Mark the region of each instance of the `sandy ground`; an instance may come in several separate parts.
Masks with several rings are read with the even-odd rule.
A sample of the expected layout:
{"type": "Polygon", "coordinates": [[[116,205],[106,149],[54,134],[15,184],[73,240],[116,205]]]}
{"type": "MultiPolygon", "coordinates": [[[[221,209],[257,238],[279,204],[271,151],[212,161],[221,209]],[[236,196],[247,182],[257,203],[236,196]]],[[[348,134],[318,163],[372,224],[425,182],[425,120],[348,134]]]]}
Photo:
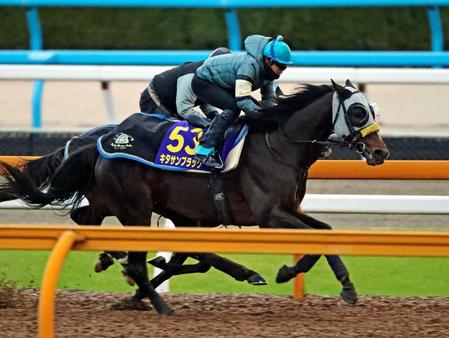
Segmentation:
{"type": "MultiPolygon", "coordinates": [[[[442,298],[410,297],[406,298],[372,297],[361,297],[358,305],[348,306],[336,297],[326,297],[310,296],[300,302],[286,296],[246,295],[198,295],[168,294],[163,296],[175,310],[175,315],[162,318],[151,309],[147,311],[138,311],[129,306],[120,306],[128,295],[119,293],[91,293],[76,291],[58,292],[56,314],[56,337],[86,337],[383,337],[444,337],[449,331],[449,300],[442,298]]],[[[38,296],[36,290],[23,290],[17,296],[16,303],[12,303],[11,307],[0,309],[1,337],[37,337],[36,303],[38,296]]]]}
{"type": "MultiPolygon", "coordinates": [[[[367,85],[367,95],[371,102],[377,102],[381,108],[382,130],[383,134],[395,134],[400,133],[411,134],[441,134],[449,136],[449,85],[367,85]]],[[[79,128],[86,129],[107,123],[108,119],[106,107],[103,100],[100,84],[96,82],[81,82],[47,81],[45,87],[43,96],[42,119],[44,128],[55,130],[79,128]]],[[[33,84],[29,81],[1,81],[0,86],[0,128],[29,128],[31,124],[31,104],[33,89],[33,84]]],[[[120,121],[132,113],[139,111],[138,101],[141,92],[147,84],[143,82],[112,82],[110,87],[116,112],[116,120],[120,121]]],[[[281,87],[287,91],[291,90],[292,86],[281,83],[281,87]]]]}

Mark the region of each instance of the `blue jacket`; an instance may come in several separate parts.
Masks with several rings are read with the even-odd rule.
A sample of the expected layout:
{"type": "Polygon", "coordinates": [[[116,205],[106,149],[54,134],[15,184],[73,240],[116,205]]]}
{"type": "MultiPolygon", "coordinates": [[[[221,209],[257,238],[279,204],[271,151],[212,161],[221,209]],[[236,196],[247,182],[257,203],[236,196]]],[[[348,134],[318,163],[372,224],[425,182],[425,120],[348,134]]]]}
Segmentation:
{"type": "MultiPolygon", "coordinates": [[[[196,74],[199,78],[215,83],[225,89],[236,92],[236,80],[245,80],[251,83],[251,90],[261,89],[262,100],[266,100],[275,96],[273,81],[265,79],[265,71],[263,63],[263,48],[272,38],[259,35],[251,35],[246,38],[244,43],[246,52],[241,52],[217,56],[206,60],[202,66],[197,69],[196,74]]],[[[260,109],[260,105],[259,107],[249,95],[242,97],[238,97],[237,104],[240,109],[249,115],[256,114],[260,109]]]]}

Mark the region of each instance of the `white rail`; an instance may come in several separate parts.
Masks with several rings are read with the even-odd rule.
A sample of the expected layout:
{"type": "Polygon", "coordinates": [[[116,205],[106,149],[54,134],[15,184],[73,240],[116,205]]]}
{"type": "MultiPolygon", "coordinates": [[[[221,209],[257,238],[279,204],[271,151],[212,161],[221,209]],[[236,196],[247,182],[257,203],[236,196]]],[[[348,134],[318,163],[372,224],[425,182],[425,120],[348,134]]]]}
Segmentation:
{"type": "MultiPolygon", "coordinates": [[[[449,69],[411,68],[384,68],[326,67],[289,67],[282,76],[282,82],[313,82],[328,83],[331,78],[337,81],[344,81],[349,78],[352,82],[357,83],[400,84],[406,83],[411,84],[449,84],[449,69]]],[[[147,81],[156,75],[174,66],[106,66],[98,65],[94,66],[74,65],[20,65],[0,64],[0,80],[49,80],[82,81],[147,81]]]]}
{"type": "MultiPolygon", "coordinates": [[[[411,195],[360,195],[338,194],[307,194],[302,204],[303,209],[307,212],[324,213],[369,213],[392,214],[449,214],[449,196],[433,196],[411,195]]],[[[0,209],[23,209],[27,207],[24,204],[17,200],[0,203],[0,209]]],[[[87,205],[87,202],[83,201],[82,205],[87,205]]]]}

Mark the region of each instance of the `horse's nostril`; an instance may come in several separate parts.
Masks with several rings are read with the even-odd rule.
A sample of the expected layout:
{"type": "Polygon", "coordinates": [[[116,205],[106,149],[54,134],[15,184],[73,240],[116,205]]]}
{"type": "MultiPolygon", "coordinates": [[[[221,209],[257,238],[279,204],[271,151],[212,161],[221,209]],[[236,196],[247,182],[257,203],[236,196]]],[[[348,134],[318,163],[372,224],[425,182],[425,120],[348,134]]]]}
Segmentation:
{"type": "Polygon", "coordinates": [[[388,158],[390,154],[388,150],[384,149],[375,149],[374,152],[373,151],[375,157],[378,158],[384,159],[388,158]]]}

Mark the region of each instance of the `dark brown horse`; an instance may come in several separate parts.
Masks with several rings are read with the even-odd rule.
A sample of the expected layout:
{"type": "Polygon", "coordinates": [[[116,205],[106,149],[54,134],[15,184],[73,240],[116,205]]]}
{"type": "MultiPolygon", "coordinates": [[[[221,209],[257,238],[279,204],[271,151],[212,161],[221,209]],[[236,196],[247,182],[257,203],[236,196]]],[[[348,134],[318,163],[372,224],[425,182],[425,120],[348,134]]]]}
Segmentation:
{"type": "MultiPolygon", "coordinates": [[[[239,281],[246,281],[253,285],[267,285],[266,280],[256,272],[228,259],[212,253],[197,254],[193,253],[176,253],[168,264],[160,256],[148,262],[164,270],[150,281],[155,288],[166,280],[175,275],[190,273],[203,273],[214,267],[239,281]],[[197,264],[182,266],[182,263],[189,257],[199,260],[197,264]]],[[[111,125],[106,125],[88,131],[69,140],[66,145],[49,154],[33,160],[24,161],[17,169],[25,173],[40,190],[46,189],[50,183],[51,178],[63,161],[69,157],[71,153],[86,145],[95,144],[99,137],[112,131],[115,126],[111,125]]],[[[97,194],[95,185],[93,185],[85,192],[89,205],[73,208],[70,212],[71,219],[79,225],[101,225],[106,216],[114,216],[102,201],[101,195],[97,194]]],[[[95,271],[99,272],[107,269],[113,262],[112,257],[121,262],[126,262],[126,252],[111,252],[101,253],[95,265],[95,271]]],[[[18,197],[9,191],[6,185],[0,189],[0,202],[13,200],[18,197]]],[[[198,222],[183,218],[178,215],[173,215],[173,222],[179,226],[189,224],[193,226],[199,226],[198,222]]],[[[123,270],[125,281],[132,285],[133,281],[126,273],[126,263],[123,270]]]]}
{"type": "MultiPolygon", "coordinates": [[[[271,123],[256,122],[251,126],[239,167],[235,172],[220,175],[224,183],[224,193],[229,203],[229,216],[233,224],[245,226],[257,225],[266,228],[331,229],[328,225],[298,211],[305,193],[308,168],[317,160],[330,135],[334,132],[342,143],[362,154],[369,165],[381,165],[390,154],[378,134],[378,126],[374,121],[366,98],[347,81],[345,88],[333,83],[333,87],[325,86],[308,86],[305,90],[279,100],[278,106],[265,113],[271,117],[271,123]]],[[[153,211],[169,218],[178,215],[184,219],[200,221],[202,225],[217,226],[220,222],[208,188],[209,175],[164,171],[127,160],[101,158],[95,146],[87,146],[76,152],[63,163],[51,179],[48,193],[43,193],[24,175],[10,170],[9,188],[16,196],[33,205],[60,204],[70,198],[78,202],[94,183],[96,188],[94,193],[99,195],[109,211],[118,218],[123,225],[148,225],[153,211]]],[[[139,295],[148,297],[159,313],[166,314],[171,313],[171,309],[155,291],[148,278],[146,263],[146,253],[129,252],[128,272],[137,283],[139,295]]],[[[355,304],[356,293],[349,279],[349,273],[338,256],[327,256],[328,261],[343,286],[343,297],[355,304]]],[[[320,255],[306,255],[292,268],[283,267],[276,278],[280,282],[286,281],[297,273],[308,271],[318,259],[320,255]]]]}

